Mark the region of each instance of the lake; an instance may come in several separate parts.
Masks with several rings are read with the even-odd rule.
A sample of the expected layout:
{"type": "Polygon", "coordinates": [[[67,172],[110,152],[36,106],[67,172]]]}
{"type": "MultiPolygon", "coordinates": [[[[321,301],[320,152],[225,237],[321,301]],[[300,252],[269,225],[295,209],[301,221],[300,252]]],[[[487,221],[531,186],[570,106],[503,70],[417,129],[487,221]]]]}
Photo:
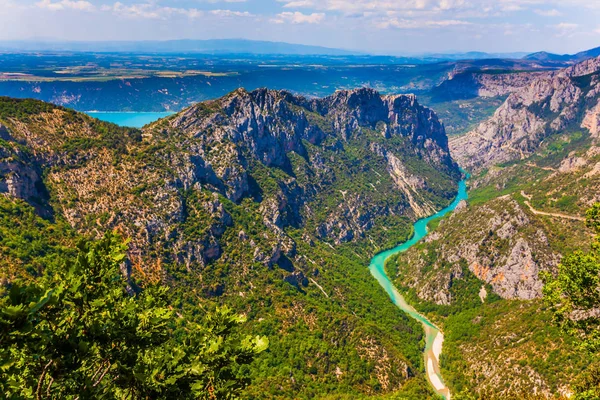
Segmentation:
{"type": "Polygon", "coordinates": [[[86,114],[98,119],[108,122],[114,123],[121,126],[127,127],[140,128],[161,118],[163,118],[175,114],[172,112],[86,112],[86,114]]]}

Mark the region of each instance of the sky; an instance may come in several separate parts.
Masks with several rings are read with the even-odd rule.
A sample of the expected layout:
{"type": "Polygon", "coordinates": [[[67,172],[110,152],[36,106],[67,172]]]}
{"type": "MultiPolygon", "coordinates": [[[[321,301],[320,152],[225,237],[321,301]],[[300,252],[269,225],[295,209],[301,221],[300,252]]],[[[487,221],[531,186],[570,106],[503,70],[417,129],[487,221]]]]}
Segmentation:
{"type": "Polygon", "coordinates": [[[408,54],[433,52],[485,51],[489,52],[548,51],[559,53],[571,53],[600,46],[600,0],[294,0],[4,0],[0,0],[0,40],[65,40],[88,41],[202,39],[238,38],[287,42],[347,49],[379,54],[408,54]]]}

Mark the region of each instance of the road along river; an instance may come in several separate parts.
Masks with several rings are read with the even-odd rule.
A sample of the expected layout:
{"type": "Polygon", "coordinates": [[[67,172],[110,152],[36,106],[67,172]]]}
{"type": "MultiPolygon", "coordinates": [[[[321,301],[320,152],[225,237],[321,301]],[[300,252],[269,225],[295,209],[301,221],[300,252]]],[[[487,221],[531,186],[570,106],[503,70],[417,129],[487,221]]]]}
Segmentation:
{"type": "Polygon", "coordinates": [[[414,234],[412,238],[406,242],[394,248],[378,254],[372,258],[369,268],[372,274],[386,291],[395,305],[422,324],[425,331],[426,345],[424,353],[425,365],[427,377],[435,392],[442,396],[447,400],[450,400],[450,392],[447,386],[445,385],[440,373],[439,360],[442,350],[442,346],[444,338],[442,332],[424,316],[420,314],[410,305],[405,300],[390,280],[385,271],[385,262],[389,257],[401,252],[404,252],[417,243],[428,234],[427,225],[430,221],[443,216],[454,210],[461,200],[466,200],[468,196],[466,188],[466,183],[463,179],[459,184],[459,188],[457,196],[453,202],[448,207],[429,217],[417,221],[414,225],[414,234]]]}

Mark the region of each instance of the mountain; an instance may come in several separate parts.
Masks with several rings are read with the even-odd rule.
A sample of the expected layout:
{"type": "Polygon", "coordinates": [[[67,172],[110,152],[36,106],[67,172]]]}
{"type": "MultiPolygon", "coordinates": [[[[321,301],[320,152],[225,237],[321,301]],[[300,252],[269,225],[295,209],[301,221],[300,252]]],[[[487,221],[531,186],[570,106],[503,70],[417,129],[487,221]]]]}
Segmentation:
{"type": "Polygon", "coordinates": [[[471,131],[450,141],[451,152],[463,167],[471,172],[469,201],[460,205],[455,213],[430,225],[431,236],[389,264],[389,272],[413,304],[439,321],[445,333],[444,352],[447,361],[442,371],[455,386],[489,399],[524,398],[526,393],[536,392],[543,398],[572,395],[570,385],[594,358],[578,351],[572,338],[564,336],[552,326],[551,317],[540,300],[544,284],[540,272],[555,273],[563,255],[591,245],[592,232],[585,224],[585,211],[600,199],[600,142],[598,134],[598,104],[600,100],[600,59],[590,59],[565,69],[542,73],[489,76],[485,87],[509,89],[507,99],[494,114],[471,131]],[[553,348],[552,357],[548,358],[548,348],[553,348]]]}
{"type": "Polygon", "coordinates": [[[544,51],[532,53],[522,58],[527,60],[542,61],[571,61],[575,58],[573,55],[565,54],[561,55],[550,53],[544,51]]]}
{"type": "Polygon", "coordinates": [[[527,55],[527,53],[520,52],[502,53],[490,53],[478,51],[472,51],[468,52],[444,53],[425,53],[419,57],[427,59],[452,60],[479,60],[502,59],[520,59],[527,55]]]}
{"type": "Polygon", "coordinates": [[[593,135],[597,135],[596,123],[598,110],[599,92],[597,75],[600,68],[600,59],[590,59],[567,69],[538,75],[526,85],[512,93],[496,112],[493,117],[454,143],[454,155],[464,167],[477,171],[495,164],[526,158],[534,153],[548,136],[562,132],[579,120],[582,125],[588,126],[593,135]]]}
{"type": "Polygon", "coordinates": [[[344,55],[361,54],[360,52],[306,45],[281,42],[259,41],[240,39],[215,39],[211,40],[180,40],[158,41],[108,41],[86,42],[70,41],[66,42],[50,41],[8,41],[0,42],[0,51],[17,51],[26,52],[33,51],[88,52],[113,52],[136,53],[196,53],[219,54],[271,54],[294,55],[344,55]]]}
{"type": "Polygon", "coordinates": [[[567,54],[560,55],[546,52],[545,51],[533,53],[522,58],[528,60],[541,61],[546,61],[569,62],[578,62],[583,61],[590,58],[594,58],[600,56],[600,46],[592,49],[580,52],[573,55],[567,54]]]}
{"type": "Polygon", "coordinates": [[[106,231],[117,230],[130,239],[130,263],[124,267],[133,282],[154,278],[169,285],[175,305],[189,304],[201,311],[223,303],[246,314],[250,333],[269,336],[270,348],[249,372],[254,382],[243,398],[310,398],[318,395],[363,396],[398,392],[412,398],[427,398],[431,393],[423,373],[421,347],[422,331],[418,323],[398,311],[368,272],[368,259],[375,253],[409,237],[412,221],[450,203],[462,174],[450,155],[445,129],[431,110],[421,106],[413,95],[382,96],[370,89],[340,91],[323,99],[306,99],[284,91],[239,89],[217,100],[197,104],[140,130],[121,128],[70,110],[38,101],[0,98],[0,206],[2,259],[10,268],[3,271],[2,282],[9,285],[18,275],[28,280],[42,273],[45,261],[56,262],[55,254],[69,254],[64,245],[78,236],[97,237],[106,231]]]}

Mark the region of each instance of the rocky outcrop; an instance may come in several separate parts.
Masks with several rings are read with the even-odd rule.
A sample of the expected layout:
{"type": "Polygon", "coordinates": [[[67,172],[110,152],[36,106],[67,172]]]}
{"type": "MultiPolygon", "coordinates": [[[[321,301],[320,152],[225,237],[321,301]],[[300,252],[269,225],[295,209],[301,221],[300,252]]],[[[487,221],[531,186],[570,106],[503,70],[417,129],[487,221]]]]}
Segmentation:
{"type": "Polygon", "coordinates": [[[549,72],[518,72],[496,73],[488,73],[485,71],[460,71],[450,75],[448,79],[432,90],[432,94],[435,99],[447,101],[452,100],[468,99],[476,97],[489,97],[506,96],[527,86],[534,80],[547,75],[549,72]]]}
{"type": "Polygon", "coordinates": [[[563,70],[536,75],[529,84],[511,94],[503,105],[495,112],[494,116],[464,136],[453,141],[451,145],[453,154],[460,164],[466,168],[476,171],[498,164],[527,157],[537,150],[546,137],[561,132],[569,126],[578,124],[589,129],[593,135],[597,131],[596,122],[597,106],[600,93],[599,81],[597,75],[600,70],[600,58],[592,59],[563,70]]]}
{"type": "Polygon", "coordinates": [[[427,239],[425,247],[412,249],[399,259],[401,281],[404,285],[415,288],[420,298],[440,304],[449,304],[453,302],[452,287],[456,280],[465,278],[466,270],[482,281],[490,285],[495,293],[504,298],[528,300],[540,297],[543,284],[539,277],[540,270],[554,270],[560,260],[560,255],[552,250],[545,232],[546,228],[541,224],[512,198],[505,196],[493,200],[483,205],[471,207],[464,204],[442,223],[435,233],[427,239]]]}
{"type": "Polygon", "coordinates": [[[41,170],[30,155],[16,143],[7,142],[10,138],[7,128],[0,124],[0,139],[4,140],[5,142],[0,141],[0,192],[25,201],[34,206],[40,214],[46,217],[52,215],[47,205],[48,195],[41,177],[42,173],[41,170]]]}
{"type": "MultiPolygon", "coordinates": [[[[131,238],[132,251],[142,256],[158,250],[169,261],[183,265],[189,270],[202,270],[215,261],[230,258],[228,230],[249,219],[259,224],[243,228],[255,235],[239,239],[252,260],[271,268],[277,266],[295,275],[296,243],[287,233],[288,228],[306,229],[309,236],[337,244],[364,239],[379,219],[394,215],[415,219],[433,211],[451,199],[461,172],[451,157],[444,128],[433,111],[420,105],[412,95],[383,96],[371,89],[341,91],[322,99],[307,99],[287,92],[262,89],[251,92],[240,89],[220,99],[198,104],[145,128],[142,132],[99,122],[69,110],[39,102],[27,104],[32,111],[26,118],[8,114],[0,116],[3,124],[0,133],[12,150],[2,156],[0,190],[27,200],[41,195],[40,190],[48,187],[52,194],[54,208],[77,230],[93,235],[112,229],[119,229],[131,238]],[[21,146],[33,155],[29,159],[12,157],[21,146]],[[235,217],[227,208],[242,208],[235,217]]],[[[2,99],[17,103],[6,109],[18,109],[18,100],[2,99]]]]}
{"type": "Polygon", "coordinates": [[[590,133],[593,138],[600,138],[600,100],[595,106],[587,110],[584,118],[582,122],[581,127],[587,129],[590,133]]]}

